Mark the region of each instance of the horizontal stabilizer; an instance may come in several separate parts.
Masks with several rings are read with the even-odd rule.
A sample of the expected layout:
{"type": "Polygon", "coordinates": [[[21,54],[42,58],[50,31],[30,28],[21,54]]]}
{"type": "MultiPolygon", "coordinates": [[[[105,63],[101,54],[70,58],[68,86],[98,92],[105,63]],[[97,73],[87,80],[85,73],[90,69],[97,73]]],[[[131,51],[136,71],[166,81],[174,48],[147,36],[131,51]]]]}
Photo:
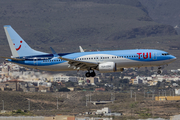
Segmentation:
{"type": "Polygon", "coordinates": [[[12,58],[8,57],[0,57],[2,58],[9,59],[17,61],[24,61],[25,59],[12,58]]]}
{"type": "Polygon", "coordinates": [[[55,57],[59,57],[59,56],[51,46],[50,48],[54,56],[55,57]]]}

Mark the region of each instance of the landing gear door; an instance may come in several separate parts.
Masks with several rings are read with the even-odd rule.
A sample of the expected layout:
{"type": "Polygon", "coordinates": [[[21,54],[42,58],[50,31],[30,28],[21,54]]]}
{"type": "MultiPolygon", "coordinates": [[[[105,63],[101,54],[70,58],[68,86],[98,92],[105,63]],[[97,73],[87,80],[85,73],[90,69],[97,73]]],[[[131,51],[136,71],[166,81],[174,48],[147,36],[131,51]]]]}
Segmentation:
{"type": "Polygon", "coordinates": [[[153,60],[157,60],[157,53],[155,51],[153,54],[153,60]]]}

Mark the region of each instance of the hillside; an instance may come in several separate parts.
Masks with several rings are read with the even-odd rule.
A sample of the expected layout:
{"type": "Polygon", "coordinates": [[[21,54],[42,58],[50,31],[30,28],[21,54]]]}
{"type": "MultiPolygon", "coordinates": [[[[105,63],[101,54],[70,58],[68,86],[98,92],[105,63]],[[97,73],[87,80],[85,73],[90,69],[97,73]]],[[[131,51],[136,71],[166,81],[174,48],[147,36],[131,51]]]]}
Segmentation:
{"type": "Polygon", "coordinates": [[[167,24],[172,26],[175,27],[179,34],[180,34],[180,18],[179,13],[180,15],[180,9],[179,4],[180,6],[180,1],[178,0],[139,0],[146,8],[148,12],[150,17],[156,22],[163,24],[167,24]]]}
{"type": "MultiPolygon", "coordinates": [[[[124,49],[149,48],[158,49],[160,48],[165,49],[172,54],[176,53],[168,49],[172,46],[176,46],[180,43],[172,43],[164,44],[172,38],[178,39],[177,33],[173,27],[168,25],[158,23],[153,21],[151,17],[149,17],[147,9],[137,0],[75,0],[56,0],[52,1],[46,0],[33,0],[29,1],[17,0],[7,0],[5,1],[0,1],[0,26],[6,25],[7,24],[12,26],[30,46],[37,50],[47,52],[51,52],[49,46],[53,47],[57,52],[75,52],[79,51],[78,45],[80,45],[88,51],[91,50],[103,50],[124,49]],[[156,44],[158,40],[163,38],[168,40],[162,42],[162,47],[156,44]]],[[[0,56],[9,56],[11,55],[4,31],[3,26],[0,30],[0,47],[1,49],[0,56]]],[[[179,54],[174,54],[175,56],[179,56],[179,54]]],[[[2,61],[4,59],[0,59],[2,61]]]]}

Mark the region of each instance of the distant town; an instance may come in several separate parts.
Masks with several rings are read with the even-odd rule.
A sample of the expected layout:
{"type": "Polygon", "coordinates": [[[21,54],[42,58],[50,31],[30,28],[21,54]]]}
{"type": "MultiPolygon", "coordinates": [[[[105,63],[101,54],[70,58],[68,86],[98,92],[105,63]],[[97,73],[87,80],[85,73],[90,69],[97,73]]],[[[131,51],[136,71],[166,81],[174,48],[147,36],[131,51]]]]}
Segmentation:
{"type": "MultiPolygon", "coordinates": [[[[3,91],[9,90],[12,91],[35,92],[46,92],[77,91],[81,90],[87,91],[85,90],[98,91],[105,91],[112,90],[119,91],[128,90],[132,88],[133,86],[142,85],[149,87],[150,86],[156,86],[156,89],[165,89],[176,88],[174,90],[176,94],[180,94],[180,92],[178,93],[179,89],[180,73],[179,75],[180,69],[177,70],[165,71],[165,74],[160,75],[155,72],[157,71],[152,69],[150,70],[143,70],[143,71],[132,68],[133,69],[126,69],[124,72],[120,73],[114,73],[100,74],[100,73],[95,77],[86,77],[77,72],[75,74],[63,73],[55,73],[44,71],[40,71],[32,69],[25,68],[21,66],[15,65],[17,64],[7,63],[5,62],[0,64],[0,89],[3,91]]],[[[140,87],[137,89],[140,90],[140,87]]]]}
{"type": "MultiPolygon", "coordinates": [[[[48,109],[56,107],[61,106],[61,107],[60,111],[56,111],[65,115],[58,115],[51,117],[54,118],[62,118],[62,117],[67,119],[71,118],[79,120],[83,119],[87,117],[92,117],[94,120],[96,117],[103,116],[103,120],[111,120],[114,118],[118,119],[124,117],[131,118],[137,114],[140,116],[153,117],[154,115],[164,117],[161,114],[162,109],[158,109],[159,106],[164,106],[164,114],[167,117],[175,115],[176,114],[170,114],[167,110],[176,110],[178,114],[178,111],[174,107],[166,109],[166,104],[169,104],[168,101],[173,101],[170,106],[176,106],[176,105],[180,99],[180,69],[167,71],[163,69],[161,74],[157,74],[157,68],[142,68],[144,69],[132,68],[126,69],[122,72],[112,73],[100,73],[96,70],[97,76],[95,77],[85,77],[83,71],[71,72],[56,72],[40,71],[36,69],[32,69],[26,68],[12,63],[6,62],[0,63],[0,91],[9,91],[7,92],[1,92],[4,94],[8,93],[13,94],[18,94],[22,93],[22,97],[24,92],[32,94],[41,93],[47,93],[45,98],[46,100],[38,99],[28,95],[29,98],[26,98],[24,102],[20,103],[28,107],[28,111],[33,110],[39,109],[39,106],[35,103],[47,103],[49,104],[44,104],[47,110],[48,109]],[[70,106],[75,105],[77,103],[78,107],[74,107],[79,111],[77,113],[69,114],[74,111],[72,111],[70,106]],[[48,93],[53,93],[55,98],[49,101],[48,93]],[[148,109],[147,111],[142,111],[145,109],[151,107],[151,114],[148,109]],[[68,111],[71,111],[71,112],[64,113],[63,110],[68,111]],[[158,106],[157,109],[153,109],[153,107],[158,106]],[[114,107],[118,105],[119,106],[125,106],[123,107],[114,107]],[[161,103],[161,104],[157,101],[165,101],[161,103]],[[90,107],[93,109],[86,109],[90,107]],[[12,92],[14,91],[20,91],[18,92],[12,92]],[[69,106],[65,108],[63,106],[69,106]],[[141,110],[141,106],[144,108],[141,110]],[[132,114],[132,109],[134,110],[132,114]],[[155,113],[158,112],[158,115],[155,113]]],[[[1,105],[3,109],[1,110],[1,114],[6,116],[3,118],[7,118],[8,114],[19,114],[19,112],[23,114],[31,115],[34,111],[28,112],[23,111],[27,108],[20,105],[22,110],[20,111],[11,112],[10,108],[7,103],[9,97],[3,97],[1,105]],[[8,110],[6,111],[4,110],[4,106],[8,110]]],[[[46,119],[47,115],[41,118],[46,119]]],[[[50,113],[54,115],[56,113],[50,113]]],[[[17,103],[12,103],[15,105],[17,103]]],[[[48,119],[51,119],[49,116],[48,119]]],[[[15,102],[19,102],[18,100],[15,102]]]]}

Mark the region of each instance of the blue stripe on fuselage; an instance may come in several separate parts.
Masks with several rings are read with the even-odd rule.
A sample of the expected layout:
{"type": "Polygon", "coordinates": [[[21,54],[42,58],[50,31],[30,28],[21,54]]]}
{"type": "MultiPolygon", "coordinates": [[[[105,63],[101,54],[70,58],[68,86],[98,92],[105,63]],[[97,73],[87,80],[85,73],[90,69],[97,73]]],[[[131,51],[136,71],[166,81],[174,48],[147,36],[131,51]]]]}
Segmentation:
{"type": "MultiPolygon", "coordinates": [[[[43,58],[49,58],[50,59],[54,57],[54,55],[52,54],[46,54],[44,55],[29,56],[21,57],[17,57],[15,58],[22,59],[31,60],[35,58],[38,58],[36,59],[41,60],[43,58]]],[[[57,55],[62,56],[70,54],[73,54],[71,53],[60,53],[57,55]]]]}

